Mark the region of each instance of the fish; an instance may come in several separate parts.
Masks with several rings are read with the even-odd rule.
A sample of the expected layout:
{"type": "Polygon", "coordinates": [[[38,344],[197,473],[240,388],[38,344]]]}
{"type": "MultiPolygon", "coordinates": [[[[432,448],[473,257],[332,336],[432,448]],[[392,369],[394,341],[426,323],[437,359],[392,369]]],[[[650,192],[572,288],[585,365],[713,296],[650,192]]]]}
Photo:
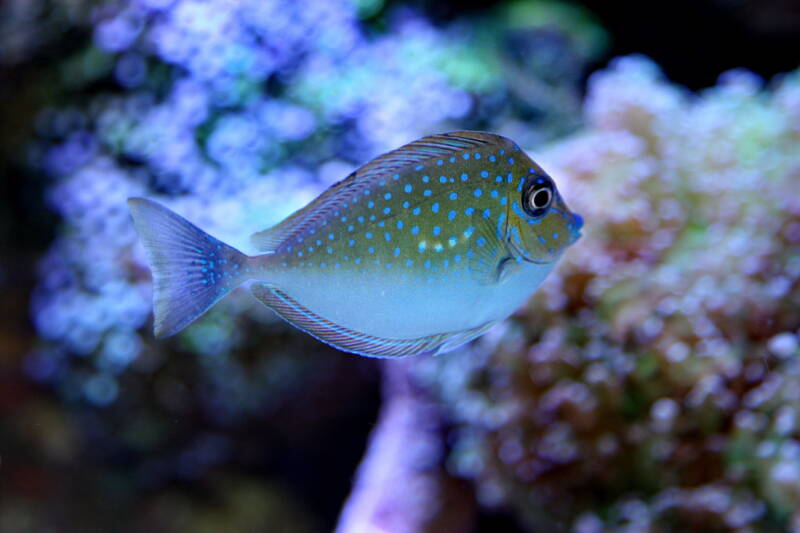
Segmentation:
{"type": "Polygon", "coordinates": [[[136,197],[127,202],[153,275],[154,335],[160,339],[180,332],[233,289],[248,281],[251,294],[295,327],[340,350],[366,356],[387,358],[447,352],[476,338],[519,308],[537,289],[566,249],[580,239],[583,219],[567,207],[552,178],[511,140],[488,132],[458,131],[424,137],[371,160],[278,224],[250,236],[258,255],[247,255],[212,236],[155,201],[136,197]]]}

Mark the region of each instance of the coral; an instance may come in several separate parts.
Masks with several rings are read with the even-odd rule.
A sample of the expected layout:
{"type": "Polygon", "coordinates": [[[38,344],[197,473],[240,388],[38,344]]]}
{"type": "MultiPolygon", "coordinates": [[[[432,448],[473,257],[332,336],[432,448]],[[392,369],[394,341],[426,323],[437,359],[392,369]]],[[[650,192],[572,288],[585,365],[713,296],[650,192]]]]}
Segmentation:
{"type": "Polygon", "coordinates": [[[723,74],[718,85],[695,96],[666,81],[653,63],[643,57],[625,57],[592,76],[585,105],[586,129],[577,135],[533,154],[558,182],[570,206],[586,218],[585,234],[523,311],[464,351],[420,362],[419,377],[440,392],[456,423],[450,466],[455,474],[475,479],[483,503],[510,507],[532,531],[570,530],[575,532],[696,530],[775,531],[800,523],[799,415],[800,241],[800,169],[799,74],[784,75],[765,89],[759,77],[742,70],[723,74]]]}
{"type": "Polygon", "coordinates": [[[409,371],[415,365],[412,358],[388,360],[384,366],[383,399],[378,422],[372,432],[367,451],[354,479],[352,491],[342,510],[335,533],[365,533],[375,531],[422,533],[443,531],[458,533],[472,531],[475,518],[475,502],[465,485],[446,474],[441,461],[445,445],[441,438],[441,414],[435,400],[416,387],[409,371]]]}
{"type": "MultiPolygon", "coordinates": [[[[151,331],[151,278],[125,204],[129,195],[155,198],[224,240],[250,253],[249,234],[271,225],[373,156],[426,133],[465,128],[499,131],[521,142],[536,143],[576,129],[580,75],[605,35],[579,8],[568,9],[569,25],[551,27],[553,13],[500,8],[435,24],[415,9],[372,1],[188,0],[14,0],[0,4],[0,27],[21,30],[0,32],[0,66],[21,65],[20,88],[8,83],[11,99],[30,93],[26,109],[48,102],[34,120],[36,139],[17,155],[28,160],[30,175],[45,182],[47,203],[57,215],[55,239],[38,265],[38,281],[28,310],[37,335],[22,361],[22,392],[5,385],[3,470],[9,480],[0,493],[0,530],[51,529],[78,531],[119,527],[119,516],[137,516],[128,528],[170,530],[209,528],[236,530],[287,523],[286,530],[331,529],[361,452],[367,422],[376,415],[375,361],[345,356],[282,323],[243,291],[235,291],[199,321],[172,340],[154,341],[151,331]],[[21,409],[45,397],[44,408],[21,409]]],[[[16,104],[5,107],[3,113],[16,119],[16,104]]]]}
{"type": "MultiPolygon", "coordinates": [[[[463,22],[444,32],[410,10],[399,10],[390,16],[384,34],[369,35],[353,2],[320,0],[298,3],[243,1],[232,6],[227,2],[133,0],[99,5],[91,13],[93,45],[77,53],[61,69],[74,92],[88,92],[80,104],[43,109],[37,120],[39,142],[31,154],[53,180],[47,196],[62,220],[59,236],[40,266],[41,280],[33,299],[32,314],[44,344],[25,361],[29,376],[60,386],[72,381],[83,383],[83,398],[101,407],[119,398],[119,379],[146,350],[157,350],[141,332],[149,327],[151,293],[146,264],[124,202],[131,196],[155,197],[214,235],[245,251],[251,251],[248,235],[274,224],[367,159],[431,131],[453,129],[452,121],[486,123],[491,130],[529,105],[516,97],[497,98],[514,91],[502,76],[501,65],[514,63],[501,37],[512,30],[507,16],[488,19],[494,37],[488,41],[476,21],[463,22]],[[96,91],[94,84],[111,84],[116,90],[96,91]],[[86,362],[90,368],[74,372],[86,362]]],[[[248,343],[257,343],[259,324],[275,320],[236,292],[180,338],[189,351],[226,357],[248,343]]],[[[576,45],[565,28],[563,42],[540,49],[575,71],[546,80],[551,93],[574,103],[579,65],[591,56],[588,45],[603,32],[584,20],[590,38],[580,38],[581,30],[571,30],[576,45]]],[[[552,113],[540,109],[541,123],[514,126],[523,138],[554,136],[552,113]]],[[[519,33],[529,19],[533,36],[538,15],[513,17],[513,31],[519,33]]],[[[538,80],[542,69],[519,67],[517,82],[538,80]]],[[[236,374],[238,363],[232,361],[221,366],[236,374]]]]}

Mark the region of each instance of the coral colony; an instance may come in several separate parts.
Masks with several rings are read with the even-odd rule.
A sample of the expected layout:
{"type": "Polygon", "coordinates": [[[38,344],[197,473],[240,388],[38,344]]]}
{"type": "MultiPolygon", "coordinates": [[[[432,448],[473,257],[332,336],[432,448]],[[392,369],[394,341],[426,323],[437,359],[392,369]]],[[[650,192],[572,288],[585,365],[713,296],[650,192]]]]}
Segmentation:
{"type": "MultiPolygon", "coordinates": [[[[474,28],[442,33],[413,12],[398,12],[389,33],[368,40],[353,3],[318,0],[301,4],[252,1],[235,3],[193,1],[164,2],[132,1],[121,9],[97,8],[93,45],[112,60],[109,73],[125,91],[98,95],[84,108],[56,108],[43,111],[39,119],[41,136],[50,141],[43,158],[55,181],[49,192],[52,205],[63,218],[62,233],[41,265],[41,282],[33,302],[34,320],[47,345],[28,359],[29,372],[38,379],[62,383],[71,370],[66,354],[89,355],[97,371],[68,382],[81,388],[71,392],[102,406],[118,397],[116,378],[141,354],[143,333],[151,311],[151,293],[144,255],[136,240],[125,202],[129,196],[154,197],[232,245],[251,252],[248,235],[277,222],[369,158],[431,131],[463,126],[471,112],[473,121],[515,112],[493,102],[507,89],[499,73],[501,49],[471,38],[474,28]]],[[[187,332],[188,342],[201,351],[227,355],[244,335],[242,321],[212,317],[208,325],[187,332]]],[[[66,72],[70,80],[95,77],[89,52],[66,72]]],[[[568,80],[551,88],[557,94],[572,92],[568,80]]],[[[545,137],[543,132],[523,130],[522,138],[545,137]]],[[[566,62],[578,60],[564,51],[566,62]]]]}
{"type": "Polygon", "coordinates": [[[758,77],[739,70],[722,75],[719,85],[693,97],[663,80],[656,66],[643,58],[624,58],[592,77],[585,107],[586,130],[538,154],[554,175],[565,178],[566,200],[586,217],[585,245],[575,247],[517,319],[477,342],[469,354],[421,362],[422,374],[441,391],[458,423],[451,470],[476,481],[484,503],[510,505],[533,531],[562,528],[584,533],[682,525],[700,530],[753,528],[764,532],[774,523],[800,527],[800,445],[797,440],[800,393],[800,315],[800,198],[795,192],[800,174],[800,75],[788,75],[765,92],[758,77]]]}

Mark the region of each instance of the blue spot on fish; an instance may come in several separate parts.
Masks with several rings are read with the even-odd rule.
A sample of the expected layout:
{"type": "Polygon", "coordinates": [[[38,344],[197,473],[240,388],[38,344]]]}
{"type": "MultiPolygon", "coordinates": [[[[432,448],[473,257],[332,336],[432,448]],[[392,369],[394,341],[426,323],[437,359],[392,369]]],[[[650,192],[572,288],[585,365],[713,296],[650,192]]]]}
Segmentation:
{"type": "Polygon", "coordinates": [[[439,211],[439,204],[440,203],[436,202],[432,204],[431,209],[433,213],[438,213],[439,211]]]}
{"type": "Polygon", "coordinates": [[[412,235],[416,235],[418,234],[420,230],[418,226],[413,226],[411,229],[411,233],[412,235]]]}
{"type": "Polygon", "coordinates": [[[412,185],[410,184],[406,184],[404,188],[404,191],[407,193],[411,193],[413,189],[412,185]]]}

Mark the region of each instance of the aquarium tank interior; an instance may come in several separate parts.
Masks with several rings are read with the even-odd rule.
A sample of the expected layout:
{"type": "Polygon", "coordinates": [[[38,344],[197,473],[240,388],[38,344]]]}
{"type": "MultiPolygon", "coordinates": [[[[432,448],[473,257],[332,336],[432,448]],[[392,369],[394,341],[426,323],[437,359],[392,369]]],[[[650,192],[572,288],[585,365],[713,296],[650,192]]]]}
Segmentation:
{"type": "Polygon", "coordinates": [[[378,0],[4,0],[0,13],[0,532],[539,533],[800,532],[800,3],[793,0],[679,0],[659,3],[541,0],[466,1],[378,0]],[[154,200],[244,253],[258,253],[249,236],[275,225],[377,156],[428,135],[465,130],[485,131],[513,139],[557,184],[559,197],[584,220],[580,239],[569,246],[539,288],[487,332],[445,353],[381,359],[345,353],[292,326],[243,287],[232,290],[198,320],[168,339],[154,336],[152,256],[143,246],[127,203],[132,196],[154,200]]]}

